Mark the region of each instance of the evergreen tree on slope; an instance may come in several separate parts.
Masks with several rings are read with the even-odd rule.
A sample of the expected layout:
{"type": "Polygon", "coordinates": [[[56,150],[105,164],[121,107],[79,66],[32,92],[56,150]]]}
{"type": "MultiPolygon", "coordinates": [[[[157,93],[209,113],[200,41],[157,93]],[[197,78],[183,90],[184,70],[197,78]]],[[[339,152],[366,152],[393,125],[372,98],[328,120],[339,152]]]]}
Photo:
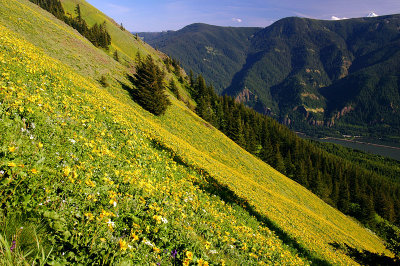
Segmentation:
{"type": "Polygon", "coordinates": [[[143,108],[156,115],[160,115],[164,113],[169,105],[171,104],[165,92],[165,88],[163,84],[163,80],[164,74],[161,70],[155,63],[149,54],[146,59],[140,62],[136,70],[136,74],[134,75],[136,90],[134,90],[134,96],[136,100],[143,108]]]}

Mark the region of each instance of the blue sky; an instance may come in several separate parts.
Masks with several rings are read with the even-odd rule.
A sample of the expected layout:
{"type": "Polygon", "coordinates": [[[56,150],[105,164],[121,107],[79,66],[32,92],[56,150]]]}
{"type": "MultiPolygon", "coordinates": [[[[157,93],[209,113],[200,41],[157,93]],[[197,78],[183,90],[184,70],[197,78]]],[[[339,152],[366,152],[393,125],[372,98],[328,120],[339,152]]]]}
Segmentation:
{"type": "Polygon", "coordinates": [[[90,3],[118,22],[123,24],[128,30],[137,32],[144,31],[152,31],[175,30],[179,29],[189,24],[199,22],[222,26],[259,26],[264,27],[269,25],[283,17],[294,16],[306,17],[320,19],[327,19],[350,18],[367,16],[371,12],[380,15],[400,13],[400,0],[302,0],[198,0],[94,0],[86,0],[90,3]]]}

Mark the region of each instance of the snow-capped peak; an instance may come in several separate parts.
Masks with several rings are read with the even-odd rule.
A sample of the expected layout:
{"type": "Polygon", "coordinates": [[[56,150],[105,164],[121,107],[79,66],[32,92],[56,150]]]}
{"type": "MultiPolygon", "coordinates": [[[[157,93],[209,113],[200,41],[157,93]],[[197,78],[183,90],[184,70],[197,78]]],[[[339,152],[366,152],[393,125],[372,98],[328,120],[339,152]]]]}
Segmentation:
{"type": "Polygon", "coordinates": [[[374,12],[372,12],[368,14],[367,17],[377,17],[378,15],[374,12]]]}

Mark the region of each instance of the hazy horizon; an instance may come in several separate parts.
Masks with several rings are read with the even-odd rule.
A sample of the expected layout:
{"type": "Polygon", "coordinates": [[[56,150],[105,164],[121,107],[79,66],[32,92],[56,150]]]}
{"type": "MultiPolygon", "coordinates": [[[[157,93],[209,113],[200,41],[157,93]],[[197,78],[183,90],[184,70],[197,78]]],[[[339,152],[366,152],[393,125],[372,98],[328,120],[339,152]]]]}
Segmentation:
{"type": "Polygon", "coordinates": [[[185,0],[163,0],[135,1],[123,0],[119,1],[111,0],[88,0],[88,2],[112,18],[119,23],[123,23],[124,27],[130,31],[135,32],[155,32],[180,29],[187,25],[195,23],[203,23],[221,26],[256,27],[265,27],[280,19],[285,17],[294,16],[329,20],[347,18],[364,17],[371,13],[379,15],[387,15],[400,13],[400,1],[396,0],[385,0],[381,1],[371,0],[355,0],[351,1],[345,0],[330,1],[322,0],[306,0],[301,2],[293,0],[272,0],[268,1],[256,0],[243,1],[233,0],[212,1],[208,0],[201,1],[185,0]]]}

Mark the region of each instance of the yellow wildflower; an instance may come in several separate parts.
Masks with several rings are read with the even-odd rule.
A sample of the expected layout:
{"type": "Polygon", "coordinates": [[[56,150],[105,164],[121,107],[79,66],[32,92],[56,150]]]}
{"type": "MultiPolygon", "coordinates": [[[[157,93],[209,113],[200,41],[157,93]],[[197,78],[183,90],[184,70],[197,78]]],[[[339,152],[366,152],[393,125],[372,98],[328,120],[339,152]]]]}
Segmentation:
{"type": "Polygon", "coordinates": [[[259,257],[257,255],[253,253],[249,253],[249,256],[254,258],[256,259],[259,257]]]}
{"type": "Polygon", "coordinates": [[[95,187],[95,183],[89,179],[88,179],[85,181],[86,185],[87,185],[91,187],[95,187]]]}
{"type": "Polygon", "coordinates": [[[86,213],[84,214],[89,221],[93,220],[94,218],[93,214],[91,213],[86,213]]]}
{"type": "Polygon", "coordinates": [[[157,221],[157,224],[161,224],[162,217],[158,215],[154,215],[153,218],[153,219],[157,221]]]}
{"type": "Polygon", "coordinates": [[[120,250],[125,251],[128,247],[127,243],[125,242],[127,241],[125,241],[121,239],[120,238],[119,243],[120,250]]]}
{"type": "Polygon", "coordinates": [[[133,232],[132,231],[131,236],[135,242],[136,241],[139,240],[139,237],[133,232]]]}
{"type": "Polygon", "coordinates": [[[43,148],[43,145],[40,141],[38,144],[39,149],[43,148]]]}
{"type": "Polygon", "coordinates": [[[198,266],[207,266],[210,264],[208,262],[200,258],[198,261],[198,266]]]}
{"type": "Polygon", "coordinates": [[[193,260],[193,253],[190,251],[186,251],[186,258],[190,260],[190,261],[193,260]]]}
{"type": "Polygon", "coordinates": [[[7,166],[8,165],[10,167],[16,167],[16,164],[13,162],[8,162],[7,166]]]}
{"type": "Polygon", "coordinates": [[[71,170],[68,166],[63,169],[63,174],[65,177],[69,176],[70,172],[71,174],[71,170]]]}
{"type": "Polygon", "coordinates": [[[14,146],[10,146],[9,148],[8,146],[8,151],[11,152],[15,152],[16,148],[14,146]]]}
{"type": "Polygon", "coordinates": [[[114,200],[112,199],[108,202],[115,207],[117,206],[117,202],[114,200]]]}
{"type": "Polygon", "coordinates": [[[33,174],[37,174],[39,172],[34,168],[32,169],[31,170],[32,175],[33,174]]]}

